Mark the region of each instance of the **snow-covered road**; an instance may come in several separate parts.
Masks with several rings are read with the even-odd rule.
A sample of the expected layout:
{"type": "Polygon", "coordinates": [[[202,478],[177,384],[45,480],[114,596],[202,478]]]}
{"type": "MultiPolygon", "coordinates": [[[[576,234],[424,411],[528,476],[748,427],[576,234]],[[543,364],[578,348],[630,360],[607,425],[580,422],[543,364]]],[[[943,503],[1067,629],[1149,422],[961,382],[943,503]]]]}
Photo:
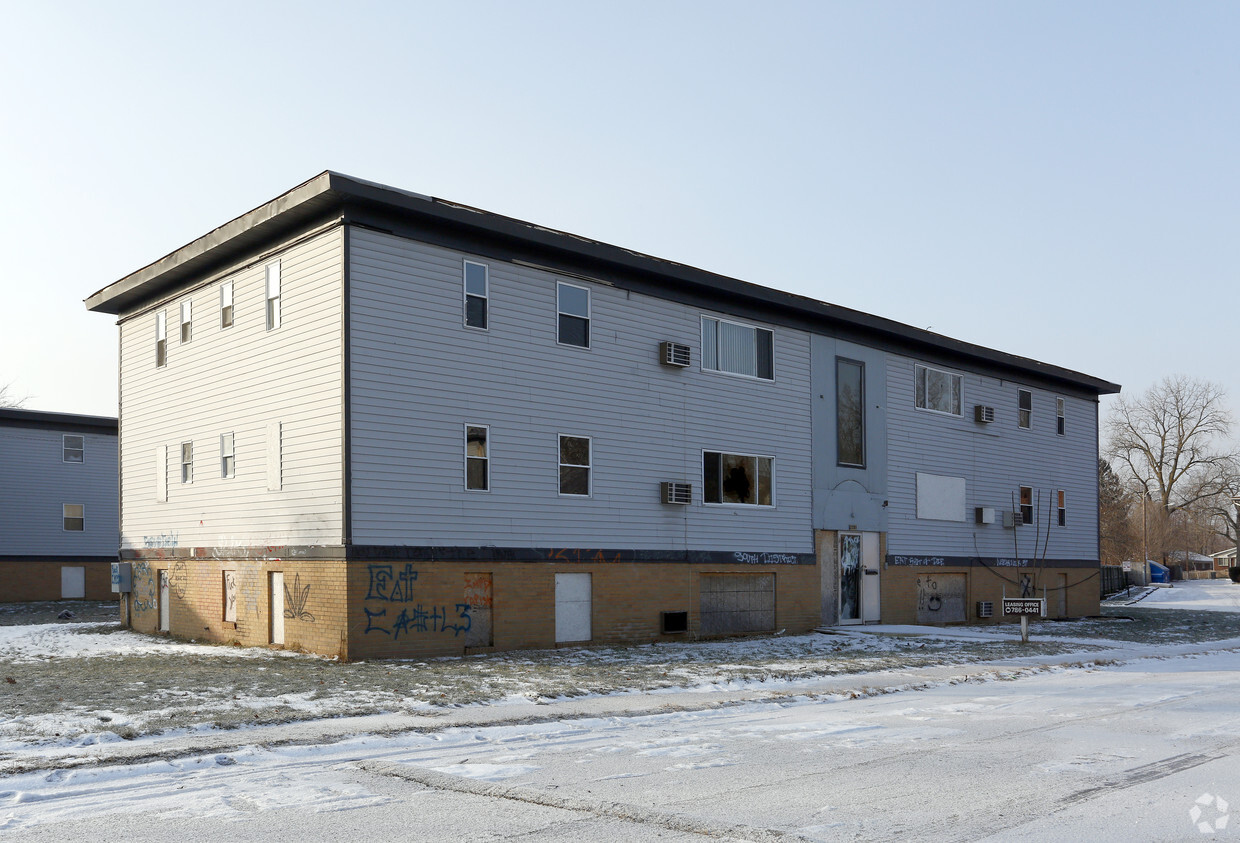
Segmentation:
{"type": "MultiPolygon", "coordinates": [[[[339,839],[344,840],[692,840],[696,839],[925,840],[1240,840],[1240,766],[1240,650],[1214,650],[1191,656],[1145,658],[1094,668],[1055,668],[1017,678],[941,682],[922,689],[852,698],[839,695],[742,702],[720,708],[622,716],[582,716],[583,701],[565,705],[573,718],[349,737],[336,743],[235,749],[121,765],[55,769],[0,778],[0,836],[5,840],[339,839]]],[[[1224,601],[1233,593],[1214,587],[1224,601]]]]}

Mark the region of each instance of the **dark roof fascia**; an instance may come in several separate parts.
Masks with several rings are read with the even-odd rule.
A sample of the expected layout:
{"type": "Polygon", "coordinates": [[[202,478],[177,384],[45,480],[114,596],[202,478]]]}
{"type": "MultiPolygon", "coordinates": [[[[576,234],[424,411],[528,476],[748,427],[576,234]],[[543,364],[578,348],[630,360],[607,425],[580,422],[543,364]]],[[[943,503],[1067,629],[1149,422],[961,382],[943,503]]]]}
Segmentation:
{"type": "Polygon", "coordinates": [[[326,171],[292,190],[230,222],[152,264],[100,290],[86,300],[88,309],[111,313],[124,312],[229,259],[337,212],[347,221],[395,230],[413,228],[443,243],[488,244],[513,258],[536,261],[546,255],[549,271],[562,262],[590,274],[622,273],[621,286],[637,288],[637,279],[647,282],[652,293],[665,297],[670,293],[716,303],[722,300],[747,310],[777,313],[804,329],[925,353],[947,362],[985,365],[1023,377],[1036,377],[1095,395],[1120,392],[1119,385],[1078,372],[946,337],[873,315],[773,289],[452,202],[326,171]]]}
{"type": "Polygon", "coordinates": [[[0,408],[0,427],[15,427],[35,429],[75,430],[116,435],[118,430],[118,418],[7,408],[0,408]]]}

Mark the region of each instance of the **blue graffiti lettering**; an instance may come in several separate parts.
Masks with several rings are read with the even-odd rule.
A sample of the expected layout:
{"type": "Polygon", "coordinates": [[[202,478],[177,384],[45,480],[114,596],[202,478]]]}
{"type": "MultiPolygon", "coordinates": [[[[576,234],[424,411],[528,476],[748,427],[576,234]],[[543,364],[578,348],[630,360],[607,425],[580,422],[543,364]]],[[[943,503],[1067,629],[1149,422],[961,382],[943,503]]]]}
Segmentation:
{"type": "Polygon", "coordinates": [[[381,625],[375,624],[373,619],[386,616],[387,610],[372,611],[368,608],[362,607],[367,617],[367,625],[364,631],[367,634],[373,631],[377,631],[390,635],[390,631],[381,625]]]}
{"type": "Polygon", "coordinates": [[[412,602],[415,596],[413,586],[418,577],[418,572],[413,569],[411,564],[406,564],[403,570],[394,575],[392,565],[369,565],[369,588],[365,600],[379,600],[393,602],[412,602]]]}

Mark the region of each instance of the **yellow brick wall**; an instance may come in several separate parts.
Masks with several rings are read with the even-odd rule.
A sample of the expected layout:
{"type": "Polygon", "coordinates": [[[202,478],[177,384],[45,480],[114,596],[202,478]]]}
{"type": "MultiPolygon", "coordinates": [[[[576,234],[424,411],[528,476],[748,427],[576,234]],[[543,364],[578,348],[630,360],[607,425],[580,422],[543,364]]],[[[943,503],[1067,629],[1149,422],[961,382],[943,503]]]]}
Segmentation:
{"type": "Polygon", "coordinates": [[[67,562],[32,559],[0,562],[0,602],[21,602],[55,600],[61,599],[61,567],[81,567],[85,569],[85,599],[99,601],[113,600],[116,596],[111,591],[111,573],[110,562],[93,561],[67,562]]]}
{"type": "Polygon", "coordinates": [[[982,566],[921,568],[885,565],[882,574],[882,622],[897,624],[917,624],[918,577],[962,573],[965,577],[965,606],[968,622],[987,622],[976,617],[977,601],[991,601],[994,605],[994,615],[990,622],[1000,622],[1002,596],[1019,597],[1021,575],[1030,575],[1034,585],[1034,597],[1046,598],[1047,617],[1077,617],[1098,615],[1100,610],[1098,577],[1095,570],[1076,568],[987,568],[982,566]],[[1061,581],[1066,583],[1066,612],[1061,612],[1059,599],[1061,581]]]}

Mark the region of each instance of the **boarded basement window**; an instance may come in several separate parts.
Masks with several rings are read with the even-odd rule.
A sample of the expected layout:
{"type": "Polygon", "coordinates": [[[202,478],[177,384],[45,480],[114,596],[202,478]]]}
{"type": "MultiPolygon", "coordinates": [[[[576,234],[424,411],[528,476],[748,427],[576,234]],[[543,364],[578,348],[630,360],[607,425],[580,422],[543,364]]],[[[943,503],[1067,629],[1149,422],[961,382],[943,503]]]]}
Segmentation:
{"type": "Polygon", "coordinates": [[[722,635],[772,631],[775,626],[775,609],[774,574],[702,574],[699,578],[700,612],[700,632],[704,635],[722,635]]]}

